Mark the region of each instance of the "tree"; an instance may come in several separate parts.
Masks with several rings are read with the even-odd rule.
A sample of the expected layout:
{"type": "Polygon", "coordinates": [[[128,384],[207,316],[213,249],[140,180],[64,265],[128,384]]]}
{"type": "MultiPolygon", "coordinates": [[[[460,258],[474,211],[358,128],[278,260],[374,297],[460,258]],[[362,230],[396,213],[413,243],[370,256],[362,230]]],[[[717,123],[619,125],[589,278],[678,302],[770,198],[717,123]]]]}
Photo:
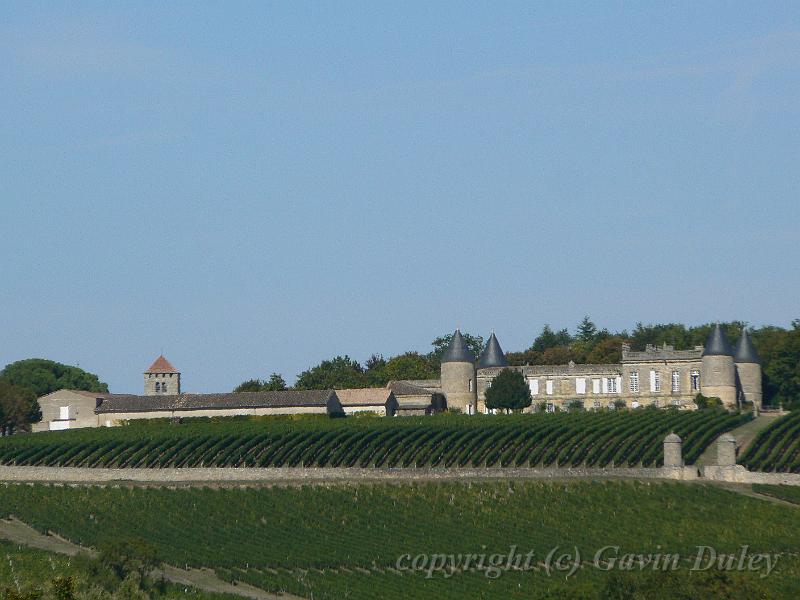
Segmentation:
{"type": "Polygon", "coordinates": [[[532,400],[529,388],[522,373],[518,370],[504,369],[493,379],[491,386],[486,390],[485,397],[486,407],[492,409],[518,410],[530,406],[532,400]]]}
{"type": "Polygon", "coordinates": [[[13,430],[29,430],[31,424],[40,421],[42,417],[36,394],[26,387],[12,385],[4,381],[0,381],[0,431],[9,428],[13,430]]]}
{"type": "Polygon", "coordinates": [[[551,328],[547,323],[540,334],[534,341],[530,349],[541,352],[550,348],[566,346],[569,346],[572,341],[572,338],[566,328],[555,332],[551,328]]]}
{"type": "Polygon", "coordinates": [[[785,408],[792,409],[800,408],[800,320],[794,320],[792,324],[792,329],[785,333],[772,350],[769,363],[763,365],[766,382],[771,393],[770,404],[774,405],[783,404],[785,408]]]}
{"type": "Polygon", "coordinates": [[[390,359],[385,366],[385,373],[387,381],[406,380],[417,380],[432,379],[438,377],[438,373],[431,363],[430,359],[415,352],[409,352],[396,356],[390,359]]]}
{"type": "Polygon", "coordinates": [[[385,371],[387,362],[381,354],[373,354],[365,363],[364,374],[369,386],[385,386],[388,381],[388,378],[385,371]]]}
{"type": "Polygon", "coordinates": [[[277,373],[272,373],[269,380],[265,381],[254,379],[248,380],[242,383],[234,389],[234,393],[247,392],[274,391],[283,391],[287,389],[287,386],[285,381],[281,375],[277,373]]]}
{"type": "Polygon", "coordinates": [[[108,393],[108,386],[99,380],[98,376],[83,370],[78,367],[66,365],[45,359],[25,359],[7,365],[0,373],[0,379],[10,384],[28,388],[38,397],[62,389],[80,390],[99,393],[108,393]]]}
{"type": "Polygon", "coordinates": [[[332,359],[323,361],[318,365],[299,374],[294,389],[332,389],[363,388],[369,385],[362,366],[356,361],[346,356],[337,356],[332,359]]]}
{"type": "Polygon", "coordinates": [[[577,328],[577,338],[584,342],[590,342],[594,340],[597,334],[597,328],[588,315],[583,318],[583,319],[577,328]]]}
{"type": "MultiPolygon", "coordinates": [[[[438,369],[442,356],[452,340],[453,334],[447,334],[436,338],[430,343],[435,349],[428,355],[434,369],[438,369]]],[[[484,340],[482,336],[474,335],[462,332],[462,335],[469,349],[476,358],[482,353],[484,346],[484,340]]]]}

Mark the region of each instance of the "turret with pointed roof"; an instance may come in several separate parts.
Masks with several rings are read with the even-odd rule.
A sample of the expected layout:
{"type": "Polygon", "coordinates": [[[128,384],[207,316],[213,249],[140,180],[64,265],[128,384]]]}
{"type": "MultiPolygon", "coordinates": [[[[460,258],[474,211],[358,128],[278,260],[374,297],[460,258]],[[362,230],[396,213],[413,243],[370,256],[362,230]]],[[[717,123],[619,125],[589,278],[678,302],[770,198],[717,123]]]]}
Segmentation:
{"type": "Polygon", "coordinates": [[[508,366],[508,361],[500,345],[494,332],[492,332],[485,348],[479,360],[478,368],[504,367],[508,366]]]}
{"type": "Polygon", "coordinates": [[[719,397],[725,408],[730,409],[735,408],[737,404],[736,372],[733,357],[733,350],[719,323],[717,323],[712,330],[705,345],[702,357],[701,393],[706,397],[719,397]]]}
{"type": "Polygon", "coordinates": [[[445,395],[448,408],[455,408],[472,415],[477,409],[477,385],[476,378],[475,357],[469,349],[460,331],[457,328],[452,337],[450,343],[441,360],[441,379],[442,391],[445,395]]]}
{"type": "Polygon", "coordinates": [[[456,329],[445,352],[442,356],[441,362],[474,362],[475,358],[466,343],[459,329],[456,329]]]}
{"type": "Polygon", "coordinates": [[[736,363],[755,363],[760,364],[760,358],[755,347],[752,342],[747,327],[743,331],[735,351],[734,358],[736,363]]]}
{"type": "Polygon", "coordinates": [[[161,354],[144,373],[144,395],[173,395],[181,393],[181,373],[161,354]]]}
{"type": "Polygon", "coordinates": [[[762,372],[759,355],[750,337],[748,330],[744,329],[736,348],[734,359],[738,385],[745,401],[753,403],[757,411],[762,408],[763,395],[762,384],[762,372]]]}
{"type": "Polygon", "coordinates": [[[706,356],[733,356],[734,352],[728,340],[719,323],[716,323],[709,336],[705,345],[703,355],[706,356]]]}

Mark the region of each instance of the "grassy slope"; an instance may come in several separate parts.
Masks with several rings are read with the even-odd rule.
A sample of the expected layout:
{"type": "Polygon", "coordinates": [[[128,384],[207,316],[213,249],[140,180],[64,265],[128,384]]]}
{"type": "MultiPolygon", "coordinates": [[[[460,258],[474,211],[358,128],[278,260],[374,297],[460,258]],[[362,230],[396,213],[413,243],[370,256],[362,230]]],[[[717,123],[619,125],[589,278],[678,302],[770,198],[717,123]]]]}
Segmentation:
{"type": "MultiPolygon", "coordinates": [[[[721,552],[735,552],[746,543],[752,552],[797,552],[800,547],[800,522],[795,508],[767,503],[710,486],[671,483],[591,482],[555,483],[510,483],[343,486],[327,488],[207,489],[80,488],[12,485],[0,487],[1,512],[15,515],[41,530],[49,528],[83,545],[98,546],[110,540],[139,536],[156,545],[162,557],[170,563],[220,568],[223,576],[245,579],[270,590],[284,589],[315,598],[371,598],[379,590],[382,598],[477,598],[484,592],[488,597],[529,598],[558,590],[590,597],[607,582],[608,577],[590,568],[571,581],[529,573],[508,573],[494,581],[480,574],[460,575],[447,581],[385,571],[404,553],[436,553],[507,552],[511,544],[542,557],[554,546],[577,547],[585,558],[604,545],[614,544],[629,552],[674,552],[693,556],[697,545],[709,545],[721,552]],[[289,569],[275,575],[266,568],[289,569]],[[336,569],[321,574],[313,569],[336,569]],[[355,569],[367,568],[369,575],[355,569]]],[[[767,584],[774,595],[800,592],[791,582],[799,582],[797,564],[786,559],[782,573],[760,583],[754,575],[738,587],[751,592],[767,584]]]]}

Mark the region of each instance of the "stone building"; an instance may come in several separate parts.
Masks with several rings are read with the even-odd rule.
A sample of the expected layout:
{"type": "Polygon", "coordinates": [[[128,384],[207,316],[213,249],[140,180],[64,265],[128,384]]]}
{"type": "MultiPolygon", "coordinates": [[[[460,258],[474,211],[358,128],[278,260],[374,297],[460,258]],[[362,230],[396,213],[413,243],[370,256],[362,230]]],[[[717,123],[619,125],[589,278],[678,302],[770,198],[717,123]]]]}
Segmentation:
{"type": "Polygon", "coordinates": [[[520,371],[528,383],[533,401],[532,410],[541,404],[550,413],[578,400],[587,409],[624,407],[633,408],[650,406],[696,409],[694,400],[699,392],[708,397],[719,397],[726,408],[735,408],[741,400],[753,402],[757,408],[761,408],[761,369],[758,356],[745,330],[735,352],[720,327],[716,324],[705,345],[686,350],[678,350],[666,344],[659,347],[648,345],[644,351],[634,351],[627,345],[623,345],[621,362],[613,364],[585,364],[509,366],[495,334],[491,334],[484,351],[477,361],[468,348],[460,332],[456,330],[442,359],[441,374],[441,388],[449,408],[457,408],[466,413],[488,412],[485,406],[485,393],[498,373],[507,368],[520,371]]]}

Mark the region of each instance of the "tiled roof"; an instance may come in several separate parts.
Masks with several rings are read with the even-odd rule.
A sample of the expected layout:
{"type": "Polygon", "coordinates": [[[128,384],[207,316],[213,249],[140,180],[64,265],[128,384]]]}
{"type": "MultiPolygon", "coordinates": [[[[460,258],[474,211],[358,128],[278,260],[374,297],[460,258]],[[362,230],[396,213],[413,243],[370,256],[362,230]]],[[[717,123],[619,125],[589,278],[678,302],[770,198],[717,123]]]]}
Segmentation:
{"type": "Polygon", "coordinates": [[[232,393],[163,395],[146,396],[128,395],[111,395],[95,410],[98,413],[142,412],[161,411],[173,411],[213,409],[260,408],[306,407],[327,407],[329,400],[337,398],[333,390],[310,390],[292,391],[275,391],[232,393]]]}
{"type": "Polygon", "coordinates": [[[179,373],[179,371],[173,367],[171,363],[161,354],[148,369],[143,373],[147,374],[151,373],[155,374],[174,373],[179,373]]]}
{"type": "Polygon", "coordinates": [[[387,387],[397,396],[410,396],[429,395],[433,393],[425,388],[406,381],[390,381],[387,387]]]}
{"type": "Polygon", "coordinates": [[[357,406],[376,405],[384,406],[391,400],[393,393],[392,389],[382,388],[363,388],[361,389],[351,389],[335,390],[336,394],[339,399],[342,406],[357,406]]]}

